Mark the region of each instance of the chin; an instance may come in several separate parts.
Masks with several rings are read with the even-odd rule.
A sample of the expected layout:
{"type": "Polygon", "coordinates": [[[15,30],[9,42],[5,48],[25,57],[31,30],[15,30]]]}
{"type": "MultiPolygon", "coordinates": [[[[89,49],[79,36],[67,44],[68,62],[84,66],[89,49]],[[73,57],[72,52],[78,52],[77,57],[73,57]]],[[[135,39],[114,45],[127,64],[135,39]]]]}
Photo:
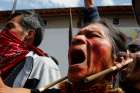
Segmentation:
{"type": "Polygon", "coordinates": [[[87,48],[87,44],[83,44],[81,45],[72,45],[69,50],[69,57],[68,55],[69,59],[69,66],[68,77],[70,81],[75,82],[79,81],[83,79],[88,75],[89,75],[90,70],[89,72],[90,68],[91,70],[90,66],[91,67],[89,63],[93,62],[92,61],[90,57],[91,57],[91,52],[92,48],[87,48]]]}
{"type": "Polygon", "coordinates": [[[69,73],[68,76],[69,81],[74,82],[78,82],[82,80],[86,77],[86,74],[78,73],[74,74],[76,73],[69,73]]]}

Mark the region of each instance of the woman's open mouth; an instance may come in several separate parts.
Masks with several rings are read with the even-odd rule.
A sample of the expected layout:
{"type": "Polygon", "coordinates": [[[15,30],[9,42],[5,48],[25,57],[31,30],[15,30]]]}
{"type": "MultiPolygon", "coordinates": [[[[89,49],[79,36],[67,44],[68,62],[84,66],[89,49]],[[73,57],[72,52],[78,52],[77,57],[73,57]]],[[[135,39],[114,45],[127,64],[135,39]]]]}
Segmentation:
{"type": "Polygon", "coordinates": [[[70,61],[71,65],[83,63],[86,59],[86,54],[85,56],[84,50],[80,49],[72,49],[70,53],[70,55],[71,63],[70,61]]]}

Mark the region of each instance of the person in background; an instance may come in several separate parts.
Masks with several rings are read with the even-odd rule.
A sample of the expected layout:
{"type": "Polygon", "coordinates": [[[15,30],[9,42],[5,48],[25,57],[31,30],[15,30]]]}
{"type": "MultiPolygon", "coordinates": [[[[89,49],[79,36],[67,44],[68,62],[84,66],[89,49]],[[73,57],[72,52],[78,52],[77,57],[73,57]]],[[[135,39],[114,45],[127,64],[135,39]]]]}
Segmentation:
{"type": "Polygon", "coordinates": [[[126,93],[140,93],[140,76],[139,78],[140,72],[140,32],[138,32],[137,37],[128,44],[128,50],[129,50],[131,54],[130,56],[133,57],[134,61],[134,62],[128,65],[128,67],[123,70],[121,76],[122,79],[121,79],[120,83],[125,92],[126,93]]]}
{"type": "MultiPolygon", "coordinates": [[[[139,78],[140,74],[140,33],[139,31],[135,39],[131,41],[128,45],[128,50],[129,50],[131,54],[130,57],[131,55],[134,59],[134,62],[129,65],[128,66],[127,68],[122,71],[120,84],[124,90],[125,92],[126,93],[140,93],[140,76],[139,78]]],[[[140,16],[139,18],[140,9],[139,5],[140,1],[138,0],[132,0],[132,4],[134,15],[135,13],[136,20],[138,24],[139,26],[140,24],[140,16]]]]}
{"type": "MultiPolygon", "coordinates": [[[[40,44],[43,38],[43,34],[45,27],[44,20],[37,14],[33,11],[17,11],[12,15],[11,15],[6,25],[2,31],[0,33],[0,69],[1,77],[5,84],[10,87],[15,87],[33,89],[37,89],[47,85],[54,81],[58,80],[61,77],[59,68],[52,58],[50,57],[44,52],[41,49],[37,48],[40,44]]],[[[3,92],[0,87],[0,93],[2,93],[3,92]]],[[[16,92],[20,93],[23,91],[19,92],[18,92],[16,88],[16,92]]],[[[7,93],[11,93],[13,92],[9,92],[7,93]]]]}

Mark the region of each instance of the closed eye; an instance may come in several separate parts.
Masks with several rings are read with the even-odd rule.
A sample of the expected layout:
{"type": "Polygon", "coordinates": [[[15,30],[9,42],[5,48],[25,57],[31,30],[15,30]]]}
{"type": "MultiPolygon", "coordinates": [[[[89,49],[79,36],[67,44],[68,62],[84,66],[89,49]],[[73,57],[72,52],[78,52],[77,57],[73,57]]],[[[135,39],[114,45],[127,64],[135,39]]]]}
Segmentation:
{"type": "Polygon", "coordinates": [[[100,33],[96,32],[89,32],[84,35],[88,38],[98,37],[101,38],[102,36],[100,33]]]}
{"type": "Polygon", "coordinates": [[[91,38],[95,37],[102,38],[103,36],[99,31],[95,31],[85,30],[86,31],[82,31],[77,34],[78,35],[84,35],[85,37],[90,39],[91,38]]]}

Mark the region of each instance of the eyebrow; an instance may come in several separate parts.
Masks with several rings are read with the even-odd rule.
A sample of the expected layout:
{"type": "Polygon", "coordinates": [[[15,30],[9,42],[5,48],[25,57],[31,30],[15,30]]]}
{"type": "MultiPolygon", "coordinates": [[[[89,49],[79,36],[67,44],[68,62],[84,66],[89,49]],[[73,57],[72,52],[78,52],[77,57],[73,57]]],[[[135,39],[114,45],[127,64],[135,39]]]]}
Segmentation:
{"type": "Polygon", "coordinates": [[[89,30],[84,29],[86,30],[79,30],[81,31],[77,33],[79,34],[88,33],[96,33],[102,36],[104,36],[100,31],[96,30],[92,30],[88,29],[89,30]]]}

